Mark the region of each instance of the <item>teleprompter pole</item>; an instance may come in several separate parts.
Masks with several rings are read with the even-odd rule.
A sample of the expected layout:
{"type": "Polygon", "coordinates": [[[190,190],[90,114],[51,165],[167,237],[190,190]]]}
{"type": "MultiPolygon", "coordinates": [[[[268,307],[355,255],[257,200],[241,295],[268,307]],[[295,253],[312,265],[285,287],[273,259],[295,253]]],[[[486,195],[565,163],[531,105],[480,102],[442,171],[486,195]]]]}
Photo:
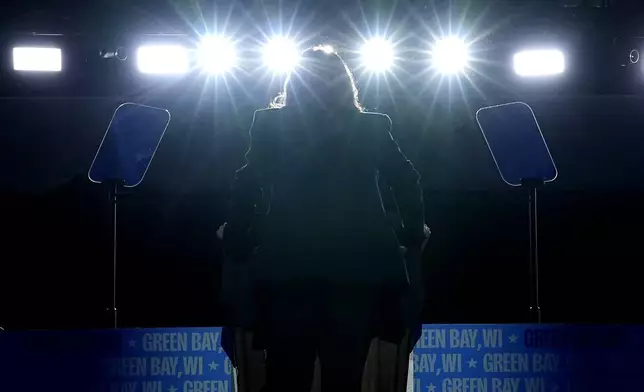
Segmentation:
{"type": "Polygon", "coordinates": [[[537,200],[537,190],[544,184],[543,180],[533,180],[529,179],[521,181],[522,187],[526,190],[528,198],[529,220],[529,236],[530,240],[529,247],[529,261],[530,283],[530,295],[529,312],[530,322],[537,323],[541,323],[541,312],[539,292],[539,274],[538,251],[538,241],[537,200]]]}

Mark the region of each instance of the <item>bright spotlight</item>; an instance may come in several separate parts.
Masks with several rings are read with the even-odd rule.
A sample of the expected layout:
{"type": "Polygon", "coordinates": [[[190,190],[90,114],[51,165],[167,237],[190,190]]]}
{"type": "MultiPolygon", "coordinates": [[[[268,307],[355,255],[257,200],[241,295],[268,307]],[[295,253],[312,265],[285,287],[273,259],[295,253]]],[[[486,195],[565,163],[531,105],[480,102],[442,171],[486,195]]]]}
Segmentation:
{"type": "Polygon", "coordinates": [[[62,53],[61,49],[57,48],[20,47],[13,47],[13,68],[17,71],[42,71],[57,72],[62,70],[62,53]]]}
{"type": "Polygon", "coordinates": [[[368,69],[374,72],[384,72],[392,67],[394,60],[394,55],[393,44],[388,40],[381,38],[375,38],[366,42],[363,46],[361,52],[363,65],[368,69]]]}
{"type": "Polygon", "coordinates": [[[264,63],[275,72],[288,72],[294,69],[299,62],[300,56],[299,50],[295,42],[285,37],[276,37],[267,42],[264,48],[264,63]]]}
{"type": "Polygon", "coordinates": [[[208,72],[212,74],[220,74],[230,70],[236,66],[237,62],[237,56],[234,43],[230,40],[224,37],[216,36],[207,36],[202,39],[200,44],[198,53],[200,66],[208,72]]]}
{"type": "Polygon", "coordinates": [[[189,71],[189,58],[187,49],[178,45],[146,45],[138,48],[137,53],[137,63],[139,71],[143,73],[154,74],[181,74],[189,71]]]}
{"type": "Polygon", "coordinates": [[[465,41],[457,37],[446,37],[436,41],[436,42],[432,51],[432,57],[433,67],[443,74],[457,74],[463,72],[468,64],[469,57],[468,46],[465,41]]]}
{"type": "Polygon", "coordinates": [[[564,54],[558,50],[531,50],[527,51],[523,51],[515,54],[513,59],[514,69],[519,76],[530,77],[553,75],[564,73],[565,68],[565,61],[564,54]]]}

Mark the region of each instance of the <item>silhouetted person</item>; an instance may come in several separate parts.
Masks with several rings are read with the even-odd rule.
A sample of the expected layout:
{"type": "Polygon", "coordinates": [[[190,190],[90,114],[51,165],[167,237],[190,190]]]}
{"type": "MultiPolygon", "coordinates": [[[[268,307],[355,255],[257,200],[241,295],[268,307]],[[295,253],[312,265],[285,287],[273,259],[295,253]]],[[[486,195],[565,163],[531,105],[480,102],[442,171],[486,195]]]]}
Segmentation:
{"type": "Polygon", "coordinates": [[[256,111],[251,129],[251,144],[246,156],[247,164],[238,171],[233,185],[228,223],[223,237],[226,247],[237,262],[248,262],[258,300],[259,328],[265,339],[267,380],[265,390],[309,392],[311,386],[316,355],[320,358],[323,391],[357,391],[361,389],[362,374],[371,341],[375,336],[398,343],[404,334],[401,300],[409,288],[409,281],[400,246],[404,245],[411,252],[419,252],[424,239],[424,207],[418,172],[400,150],[390,133],[391,121],[387,115],[362,112],[352,74],[338,54],[310,48],[303,53],[300,64],[287,80],[284,91],[273,104],[274,108],[256,111]],[[384,210],[378,183],[379,175],[386,179],[397,202],[403,227],[397,237],[384,210]],[[265,217],[258,221],[255,214],[263,195],[270,195],[270,206],[265,217]],[[256,239],[259,245],[252,253],[256,239]]]}
{"type": "MultiPolygon", "coordinates": [[[[409,249],[401,244],[400,251],[405,256],[406,266],[410,283],[410,287],[403,299],[403,308],[404,324],[408,331],[404,341],[398,342],[406,350],[407,354],[411,354],[414,346],[421,335],[422,329],[422,313],[424,305],[425,291],[423,280],[424,275],[423,262],[423,256],[426,240],[421,247],[417,247],[409,249]]],[[[395,232],[400,238],[404,238],[405,234],[405,228],[400,215],[400,210],[396,201],[393,190],[382,176],[378,177],[378,184],[385,212],[395,232]]],[[[426,239],[432,234],[429,228],[426,224],[424,230],[426,239]]]]}

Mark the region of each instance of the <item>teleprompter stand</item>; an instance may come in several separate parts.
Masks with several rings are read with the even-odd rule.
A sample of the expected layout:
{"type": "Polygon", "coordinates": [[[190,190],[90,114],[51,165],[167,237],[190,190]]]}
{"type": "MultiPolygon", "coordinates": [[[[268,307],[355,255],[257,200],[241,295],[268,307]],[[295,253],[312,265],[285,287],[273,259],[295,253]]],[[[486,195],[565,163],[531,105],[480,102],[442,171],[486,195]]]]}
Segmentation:
{"type": "Polygon", "coordinates": [[[554,162],[540,128],[535,115],[530,106],[522,102],[512,102],[504,104],[481,108],[476,113],[476,119],[502,180],[507,184],[514,187],[521,187],[527,196],[529,225],[529,287],[530,291],[529,302],[529,320],[533,323],[541,323],[542,317],[539,294],[539,286],[537,196],[537,192],[545,183],[554,181],[558,173],[554,162]]]}
{"type": "Polygon", "coordinates": [[[167,110],[133,103],[124,103],[116,109],[89,171],[88,176],[92,182],[102,184],[107,190],[109,197],[111,220],[112,262],[112,272],[111,305],[106,309],[111,320],[111,325],[115,328],[119,328],[119,322],[117,306],[117,253],[118,235],[117,206],[120,199],[125,193],[125,188],[134,188],[142,182],[170,121],[170,114],[167,110]]]}

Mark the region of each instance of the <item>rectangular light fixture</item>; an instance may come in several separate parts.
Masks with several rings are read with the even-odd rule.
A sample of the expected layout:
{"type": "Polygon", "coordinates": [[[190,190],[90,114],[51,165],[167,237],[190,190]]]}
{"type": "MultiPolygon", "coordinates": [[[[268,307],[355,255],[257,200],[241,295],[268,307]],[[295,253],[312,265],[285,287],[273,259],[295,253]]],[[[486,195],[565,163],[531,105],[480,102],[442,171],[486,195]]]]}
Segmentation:
{"type": "Polygon", "coordinates": [[[30,71],[53,72],[58,72],[62,70],[62,52],[60,48],[28,47],[13,47],[13,68],[17,71],[30,71]]]}
{"type": "Polygon", "coordinates": [[[181,74],[186,73],[189,69],[190,61],[188,51],[185,47],[178,45],[146,45],[138,48],[136,55],[137,66],[140,72],[150,74],[181,74]]]}
{"type": "Polygon", "coordinates": [[[562,74],[565,70],[565,61],[564,54],[558,50],[529,50],[519,52],[514,55],[513,62],[515,72],[520,76],[527,77],[535,77],[562,74]]]}

